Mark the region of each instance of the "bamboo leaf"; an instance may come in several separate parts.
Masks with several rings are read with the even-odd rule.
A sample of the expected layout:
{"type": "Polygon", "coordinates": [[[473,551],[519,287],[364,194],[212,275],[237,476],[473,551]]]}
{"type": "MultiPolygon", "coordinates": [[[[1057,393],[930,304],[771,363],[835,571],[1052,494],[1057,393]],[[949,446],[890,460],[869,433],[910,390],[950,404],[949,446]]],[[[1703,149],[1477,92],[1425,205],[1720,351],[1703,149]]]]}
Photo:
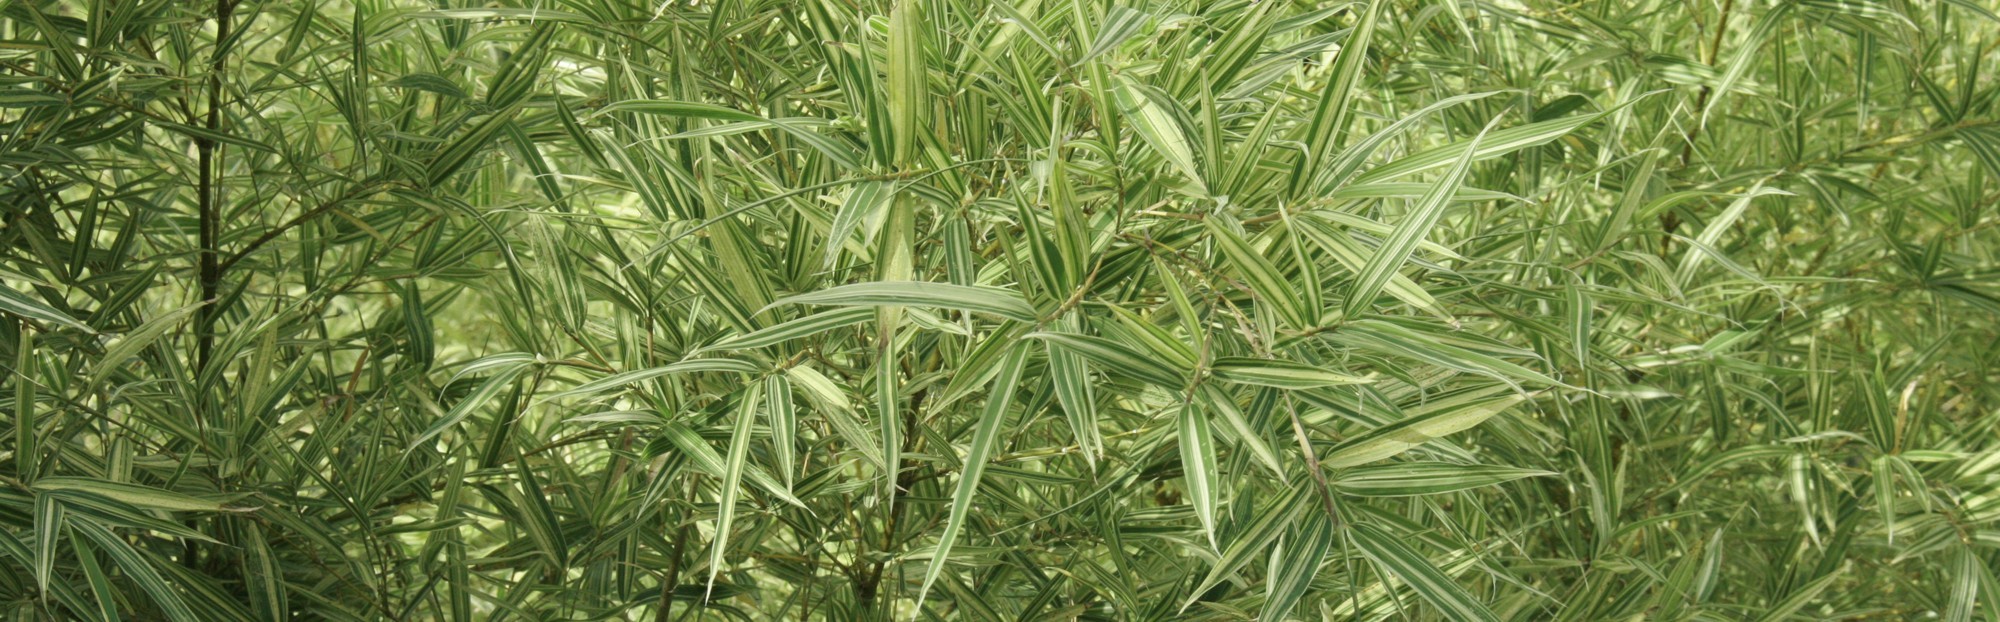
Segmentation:
{"type": "Polygon", "coordinates": [[[992,315],[1000,318],[1032,323],[1037,319],[1037,311],[1014,292],[1000,288],[911,281],[886,281],[845,285],[789,297],[773,302],[772,307],[790,304],[849,306],[911,306],[940,308],[992,315]]]}
{"type": "Polygon", "coordinates": [[[33,487],[38,490],[56,490],[82,492],[100,496],[141,508],[174,511],[216,512],[222,510],[222,503],[175,492],[141,485],[75,477],[45,477],[35,481],[33,487]]]}
{"type": "Polygon", "coordinates": [[[91,541],[111,559],[114,565],[128,577],[174,622],[194,622],[199,619],[176,591],[158,572],[147,559],[120,537],[91,521],[71,521],[71,529],[91,541]]]}
{"type": "Polygon", "coordinates": [[[1260,305],[1267,306],[1284,322],[1296,329],[1304,330],[1316,326],[1316,318],[1308,316],[1308,312],[1295,294],[1295,289],[1283,276],[1272,263],[1233,231],[1211,220],[1207,230],[1230,263],[1258,295],[1260,305]]]}
{"type": "Polygon", "coordinates": [[[1212,362],[1210,369],[1216,378],[1231,382],[1284,389],[1308,389],[1326,386],[1369,383],[1369,379],[1340,373],[1310,365],[1277,359],[1262,359],[1242,357],[1222,357],[1212,362]]]}
{"type": "Polygon", "coordinates": [[[15,316],[36,320],[55,323],[90,332],[94,332],[89,326],[65,313],[47,305],[9,287],[0,287],[0,310],[15,316]]]}
{"type": "Polygon", "coordinates": [[[1096,364],[1105,371],[1119,374],[1167,388],[1177,388],[1185,384],[1182,372],[1132,350],[1122,344],[1100,337],[1042,332],[1029,334],[1027,338],[1040,339],[1059,349],[1078,354],[1096,364]]]}
{"type": "Polygon", "coordinates": [[[1378,461],[1400,454],[1437,438],[1468,429],[1521,402],[1526,398],[1518,393],[1493,396],[1489,391],[1477,391],[1431,404],[1405,419],[1376,428],[1339,444],[1320,462],[1323,466],[1337,469],[1378,461]]]}
{"type": "Polygon", "coordinates": [[[1457,464],[1438,462],[1402,462],[1392,464],[1355,468],[1342,473],[1333,483],[1342,492],[1359,496],[1386,497],[1426,495],[1454,492],[1493,485],[1527,477],[1556,476],[1555,472],[1490,465],[1457,464]]]}
{"type": "Polygon", "coordinates": [[[949,553],[969,513],[981,479],[993,452],[1016,386],[1020,382],[1028,351],[1027,347],[1017,346],[1010,349],[993,384],[993,389],[974,431],[951,501],[950,514],[939,540],[937,550],[927,567],[917,603],[920,610],[924,599],[949,559],[949,553]]]}
{"type": "Polygon", "coordinates": [[[670,375],[715,372],[742,373],[757,373],[765,370],[761,366],[744,360],[729,358],[711,358],[687,360],[659,367],[618,373],[579,385],[569,390],[552,394],[543,399],[551,400],[582,396],[592,396],[640,382],[670,375]]]}
{"type": "Polygon", "coordinates": [[[709,565],[709,572],[704,599],[712,597],[717,574],[721,572],[734,520],[739,486],[748,461],[748,450],[756,409],[761,400],[760,385],[750,385],[739,399],[721,483],[715,534],[709,565]]]}
{"type": "Polygon", "coordinates": [[[1186,403],[1177,408],[1176,429],[1182,467],[1183,481],[1190,501],[1199,519],[1211,548],[1217,548],[1216,519],[1218,492],[1217,462],[1208,419],[1202,408],[1193,403],[1186,403]]]}
{"type": "Polygon", "coordinates": [[[865,322],[875,318],[874,310],[866,308],[850,308],[833,310],[806,316],[760,329],[750,333],[726,338],[701,349],[702,352],[752,350],[812,336],[865,322]]]}
{"type": "Polygon", "coordinates": [[[1193,149],[1184,128],[1165,107],[1170,104],[1152,89],[1128,79],[1121,79],[1113,90],[1118,107],[1124,115],[1132,120],[1132,126],[1142,142],[1163,158],[1172,167],[1205,193],[1204,179],[1195,161],[1193,149]]]}
{"type": "Polygon", "coordinates": [[[1493,621],[1498,619],[1492,612],[1424,557],[1402,543],[1400,538],[1372,525],[1363,523],[1350,526],[1349,533],[1356,547],[1372,562],[1386,572],[1409,584],[1420,597],[1448,619],[1462,621],[1493,621]]]}
{"type": "Polygon", "coordinates": [[[1489,132],[1483,131],[1467,143],[1457,160],[1433,185],[1430,191],[1412,207],[1410,211],[1357,274],[1356,283],[1348,295],[1343,312],[1353,318],[1372,306],[1374,299],[1401,268],[1417,245],[1433,228],[1468,173],[1475,155],[1489,132]]]}

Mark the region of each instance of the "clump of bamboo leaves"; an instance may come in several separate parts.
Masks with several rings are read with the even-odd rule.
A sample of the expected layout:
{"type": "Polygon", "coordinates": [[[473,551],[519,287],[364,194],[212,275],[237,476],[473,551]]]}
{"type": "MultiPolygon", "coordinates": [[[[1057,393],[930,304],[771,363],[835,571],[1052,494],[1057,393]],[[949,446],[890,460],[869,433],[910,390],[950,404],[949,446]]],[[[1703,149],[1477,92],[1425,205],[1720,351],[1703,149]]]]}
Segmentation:
{"type": "Polygon", "coordinates": [[[1248,1],[17,0],[0,5],[0,606],[19,620],[1611,620],[2000,619],[2000,182],[2000,17],[1992,0],[1248,1]]]}

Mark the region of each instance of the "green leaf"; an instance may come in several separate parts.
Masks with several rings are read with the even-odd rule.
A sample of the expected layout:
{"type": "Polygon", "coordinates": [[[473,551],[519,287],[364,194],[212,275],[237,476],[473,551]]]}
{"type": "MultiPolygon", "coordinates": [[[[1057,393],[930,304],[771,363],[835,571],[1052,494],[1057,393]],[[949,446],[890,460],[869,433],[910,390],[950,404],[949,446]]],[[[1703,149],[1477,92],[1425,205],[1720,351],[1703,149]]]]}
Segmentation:
{"type": "Polygon", "coordinates": [[[645,100],[625,100],[608,104],[598,110],[593,117],[616,113],[632,113],[682,118],[727,121],[745,124],[744,129],[775,128],[826,156],[846,169],[858,169],[862,167],[859,157],[853,150],[812,130],[809,122],[797,122],[787,119],[770,119],[731,108],[705,103],[649,99],[645,100]]]}
{"type": "MultiPolygon", "coordinates": [[[[719,453],[693,429],[682,423],[669,423],[661,429],[661,436],[677,449],[685,454],[696,467],[712,476],[726,479],[729,471],[729,466],[723,455],[719,453]]],[[[761,468],[753,464],[743,464],[740,476],[780,500],[801,508],[808,507],[761,468]]]]}
{"type": "Polygon", "coordinates": [[[822,269],[832,269],[841,252],[855,231],[864,223],[879,223],[896,196],[896,190],[890,182],[866,182],[855,186],[847,196],[832,223],[829,235],[824,242],[824,260],[822,269]]]}
{"type": "Polygon", "coordinates": [[[1548,471],[1489,465],[1444,463],[1440,462],[1404,462],[1351,469],[1340,474],[1332,483],[1339,491],[1357,496],[1380,497],[1412,496],[1447,493],[1494,485],[1526,477],[1553,476],[1558,474],[1548,471]]]}
{"type": "Polygon", "coordinates": [[[1196,388],[1195,396],[1198,402],[1206,411],[1220,414],[1243,449],[1247,450],[1264,466],[1279,478],[1285,477],[1285,472],[1275,453],[1265,440],[1262,432],[1245,417],[1231,396],[1212,385],[1204,384],[1196,388]]]}
{"type": "Polygon", "coordinates": [[[970,511],[983,473],[990,461],[1016,387],[1020,382],[1029,348],[1018,345],[1009,349],[975,429],[951,500],[950,513],[934,554],[925,572],[924,579],[918,595],[917,604],[920,610],[926,595],[948,561],[950,551],[970,511]]]}
{"type": "Polygon", "coordinates": [[[729,337],[702,348],[700,352],[752,350],[808,337],[833,330],[862,323],[875,318],[873,309],[860,307],[829,311],[806,316],[757,330],[751,333],[729,337]]]}
{"type": "Polygon", "coordinates": [[[669,375],[714,372],[741,373],[758,373],[766,370],[762,366],[745,360],[730,358],[709,358],[688,360],[653,368],[623,372],[588,382],[568,390],[549,395],[543,400],[553,400],[581,396],[592,396],[629,385],[669,375]]]}
{"type": "Polygon", "coordinates": [[[91,521],[79,520],[70,522],[72,530],[91,541],[111,559],[114,565],[130,579],[174,622],[194,622],[199,619],[172,586],[161,576],[148,559],[117,535],[91,521]]]}
{"type": "Polygon", "coordinates": [[[1337,445],[1320,463],[1325,467],[1338,469],[1382,460],[1402,453],[1435,439],[1470,428],[1525,400],[1526,396],[1516,393],[1493,396],[1493,390],[1468,391],[1458,396],[1440,399],[1414,411],[1408,418],[1370,430],[1337,445]]]}
{"type": "Polygon", "coordinates": [[[112,370],[118,368],[165,335],[169,330],[197,311],[202,305],[198,303],[180,308],[153,318],[106,347],[103,354],[98,358],[88,375],[99,382],[105,381],[112,370]]]}
{"type": "Polygon", "coordinates": [[[717,506],[718,515],[710,560],[705,599],[712,596],[717,574],[721,572],[734,520],[739,486],[747,464],[751,433],[756,411],[761,401],[761,386],[752,384],[739,397],[726,458],[724,474],[720,486],[720,499],[717,506]]]}
{"type": "Polygon", "coordinates": [[[1167,109],[1172,104],[1155,90],[1121,76],[1113,91],[1116,102],[1122,114],[1131,120],[1133,128],[1143,142],[1175,169],[1205,193],[1204,179],[1195,161],[1193,149],[1183,127],[1167,109]]]}
{"type": "Polygon", "coordinates": [[[770,442],[772,450],[771,454],[782,481],[791,489],[797,468],[796,435],[798,421],[790,383],[786,376],[777,373],[767,377],[765,383],[766,411],[771,432],[770,442]]]}
{"type": "Polygon", "coordinates": [[[1333,339],[1378,352],[1415,359],[1443,368],[1481,375],[1512,384],[1520,380],[1545,385],[1561,385],[1557,381],[1531,369],[1471,347],[1463,347],[1446,332],[1444,327],[1423,326],[1421,331],[1406,323],[1394,323],[1377,320],[1362,320],[1345,325],[1333,339]]]}
{"type": "Polygon", "coordinates": [[[1211,548],[1217,548],[1216,521],[1219,482],[1214,444],[1212,440],[1209,421],[1202,408],[1193,402],[1179,406],[1176,415],[1176,429],[1183,473],[1183,481],[1190,501],[1200,521],[1211,548]]]}
{"type": "Polygon", "coordinates": [[[1218,379],[1235,383],[1295,390],[1337,385],[1370,383],[1370,379],[1336,372],[1311,365],[1278,359],[1265,359],[1241,357],[1223,357],[1215,360],[1210,367],[1212,374],[1218,379]]]}
{"type": "Polygon", "coordinates": [[[77,477],[43,477],[34,482],[33,487],[38,490],[56,490],[82,492],[97,495],[144,509],[179,511],[214,512],[222,510],[222,503],[171,491],[141,485],[77,477]]]}
{"type": "Polygon", "coordinates": [[[455,426],[502,392],[512,386],[521,373],[538,361],[534,356],[523,353],[509,353],[485,357],[468,364],[458,372],[460,376],[490,371],[491,375],[471,392],[460,399],[447,414],[431,424],[407,445],[411,448],[416,448],[455,426]]]}
{"type": "Polygon", "coordinates": [[[1795,589],[1783,600],[1777,603],[1755,622],[1780,622],[1788,619],[1815,599],[1838,579],[1841,574],[1839,568],[1823,576],[1795,589]]]}
{"type": "Polygon", "coordinates": [[[88,325],[60,311],[9,287],[0,287],[0,311],[20,317],[59,324],[90,332],[94,332],[88,325]]]}
{"type": "Polygon", "coordinates": [[[1257,294],[1260,305],[1269,308],[1285,323],[1296,329],[1303,330],[1315,327],[1317,318],[1311,317],[1295,294],[1296,288],[1288,282],[1271,262],[1228,227],[1210,220],[1206,229],[1229,262],[1257,294]]]}
{"type": "MultiPolygon", "coordinates": [[[[1700,247],[1713,248],[1747,210],[1753,200],[1759,197],[1771,195],[1788,196],[1792,193],[1770,188],[1763,188],[1760,183],[1738,197],[1720,214],[1711,219],[1694,241],[1700,247]]],[[[1708,257],[1709,253],[1702,252],[1698,249],[1690,249],[1683,257],[1681,262],[1675,272],[1676,281],[1684,287],[1690,284],[1703,259],[1708,257]]]]}
{"type": "MultiPolygon", "coordinates": [[[[1455,167],[1461,162],[1474,162],[1489,159],[1551,142],[1604,117],[1617,109],[1521,125],[1504,129],[1483,131],[1473,138],[1413,154],[1373,168],[1355,178],[1355,183],[1362,184],[1386,181],[1439,168],[1455,167]]],[[[1455,195],[1457,183],[1452,186],[1455,195]]]]}
{"type": "Polygon", "coordinates": [[[1372,306],[1375,298],[1403,265],[1420,240],[1424,239],[1435,225],[1468,173],[1474,156],[1489,132],[1483,131],[1467,143],[1459,158],[1433,185],[1430,191],[1416,203],[1358,273],[1354,287],[1349,293],[1343,312],[1349,317],[1355,317],[1372,306]]]}
{"type": "Polygon", "coordinates": [[[1434,607],[1446,618],[1457,621],[1498,621],[1497,617],[1483,604],[1474,598],[1427,559],[1402,543],[1402,538],[1369,524],[1358,523],[1350,526],[1349,533],[1354,544],[1371,562],[1409,585],[1417,595],[1434,607]]]}
{"type": "Polygon", "coordinates": [[[887,281],[845,285],[784,298],[772,303],[772,307],[791,304],[850,306],[911,306],[940,308],[992,315],[1002,318],[1031,323],[1037,321],[1037,311],[1015,292],[1001,288],[912,281],[887,281]]]}
{"type": "Polygon", "coordinates": [[[508,108],[488,115],[459,134],[435,152],[425,169],[426,173],[425,182],[426,187],[437,187],[451,181],[463,167],[485,151],[497,134],[511,123],[520,108],[508,108]]]}
{"type": "Polygon", "coordinates": [[[1259,505],[1255,518],[1233,529],[1229,546],[1223,550],[1202,581],[1181,606],[1182,612],[1207,593],[1256,558],[1263,555],[1298,522],[1300,515],[1311,507],[1309,487],[1289,485],[1279,499],[1259,505]]]}
{"type": "Polygon", "coordinates": [[[1318,178],[1329,156],[1335,151],[1336,139],[1346,132],[1354,116],[1355,88],[1367,59],[1383,2],[1372,0],[1359,9],[1358,23],[1343,42],[1321,93],[1316,100],[1315,112],[1306,128],[1305,156],[1291,178],[1293,196],[1318,178]]]}
{"type": "Polygon", "coordinates": [[[893,155],[895,162],[906,167],[914,165],[919,157],[916,148],[920,143],[919,135],[927,130],[923,125],[931,106],[927,66],[925,62],[923,29],[929,24],[919,12],[922,4],[913,0],[898,0],[890,14],[886,87],[895,141],[893,155]]]}
{"type": "Polygon", "coordinates": [[[33,560],[33,568],[36,585],[43,593],[47,593],[52,585],[50,581],[58,554],[58,545],[65,530],[64,508],[54,497],[47,495],[38,495],[35,500],[33,519],[34,534],[36,539],[33,560]]]}
{"type": "Polygon", "coordinates": [[[1311,513],[1306,520],[1290,533],[1284,543],[1273,549],[1267,575],[1269,583],[1260,620],[1283,620],[1310,589],[1311,583],[1335,538],[1335,531],[1325,513],[1311,513]]]}
{"type": "Polygon", "coordinates": [[[1151,383],[1162,388],[1179,389],[1185,385],[1184,372],[1176,370],[1159,361],[1132,350],[1123,344],[1100,337],[1059,333],[1040,332],[1027,334],[1025,338],[1040,339],[1057,348],[1078,354],[1096,364],[1103,370],[1151,383]]]}
{"type": "MultiPolygon", "coordinates": [[[[1098,419],[1096,400],[1087,364],[1083,357],[1048,341],[1043,342],[1049,365],[1049,372],[1056,396],[1076,440],[1077,446],[1088,462],[1094,464],[1102,449],[1097,427],[1098,419]]],[[[1077,323],[1073,315],[1059,323],[1065,331],[1073,334],[1077,323]]]]}
{"type": "Polygon", "coordinates": [[[1738,44],[1735,56],[1731,60],[1714,90],[1706,100],[1707,105],[1700,110],[1701,116],[1699,121],[1704,127],[1708,124],[1711,114],[1734,89],[1746,74],[1750,66],[1757,58],[1766,41],[1770,39],[1793,6],[1791,3],[1780,3],[1775,5],[1758,20],[1746,38],[1738,44]]]}

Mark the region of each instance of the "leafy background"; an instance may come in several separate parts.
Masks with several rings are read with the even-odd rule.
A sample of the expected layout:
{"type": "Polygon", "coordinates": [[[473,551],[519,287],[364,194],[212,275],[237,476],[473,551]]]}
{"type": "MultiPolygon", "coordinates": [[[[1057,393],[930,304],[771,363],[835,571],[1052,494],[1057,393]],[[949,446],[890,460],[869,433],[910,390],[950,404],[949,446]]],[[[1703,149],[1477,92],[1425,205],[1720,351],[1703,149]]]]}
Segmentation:
{"type": "Polygon", "coordinates": [[[2000,124],[2000,18],[1989,0],[1430,1],[678,1],[18,0],[0,5],[0,406],[0,598],[17,619],[787,619],[1992,620],[2000,513],[2000,271],[2000,124]]]}

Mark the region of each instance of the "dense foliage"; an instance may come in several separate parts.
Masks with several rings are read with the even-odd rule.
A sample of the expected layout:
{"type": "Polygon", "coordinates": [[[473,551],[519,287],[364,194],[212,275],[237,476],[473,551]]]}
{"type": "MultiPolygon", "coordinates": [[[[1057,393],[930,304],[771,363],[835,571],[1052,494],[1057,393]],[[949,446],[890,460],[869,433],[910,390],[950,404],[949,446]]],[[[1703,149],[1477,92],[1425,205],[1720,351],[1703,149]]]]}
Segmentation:
{"type": "Polygon", "coordinates": [[[2000,19],[1991,0],[1221,1],[19,0],[0,5],[0,607],[20,619],[1665,620],[2000,619],[2000,124],[2000,19]]]}

